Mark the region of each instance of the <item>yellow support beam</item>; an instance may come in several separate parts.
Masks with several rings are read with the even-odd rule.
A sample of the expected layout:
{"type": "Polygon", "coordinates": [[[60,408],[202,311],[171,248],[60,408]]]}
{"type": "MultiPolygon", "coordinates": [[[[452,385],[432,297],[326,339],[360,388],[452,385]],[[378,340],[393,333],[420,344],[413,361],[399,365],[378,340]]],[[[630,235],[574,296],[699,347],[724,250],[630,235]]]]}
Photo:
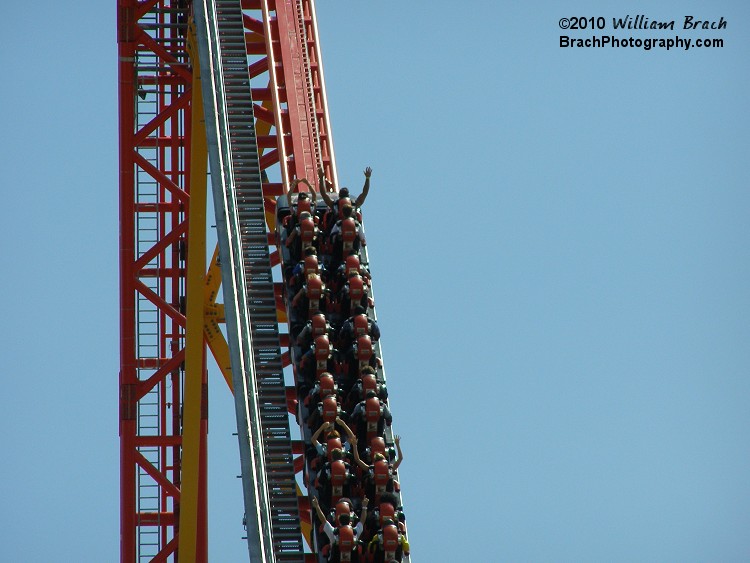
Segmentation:
{"type": "Polygon", "coordinates": [[[219,323],[225,322],[224,305],[216,303],[219,288],[221,284],[221,273],[218,261],[218,244],[205,277],[204,302],[204,335],[219,368],[229,388],[233,393],[233,384],[229,348],[224,335],[219,328],[219,323]]]}
{"type": "MultiPolygon", "coordinates": [[[[306,542],[312,551],[313,546],[312,537],[312,528],[311,524],[307,522],[300,518],[300,524],[303,537],[306,542]]],[[[303,499],[307,500],[307,494],[303,492],[301,488],[298,483],[295,483],[297,495],[298,499],[303,499]]]]}
{"type": "MultiPolygon", "coordinates": [[[[203,397],[203,378],[205,362],[204,326],[204,289],[205,283],[207,176],[207,149],[199,66],[194,31],[191,24],[188,48],[193,66],[191,141],[190,154],[190,191],[188,237],[187,287],[185,381],[184,385],[183,408],[181,498],[180,502],[178,547],[180,560],[193,563],[207,559],[207,553],[199,553],[197,538],[200,532],[205,539],[206,532],[198,528],[207,524],[205,517],[200,523],[200,493],[201,473],[201,409],[203,397]]],[[[201,551],[206,550],[206,545],[201,545],[201,551]]]]}
{"type": "MultiPolygon", "coordinates": [[[[207,271],[201,258],[206,256],[207,149],[200,80],[200,70],[191,27],[189,49],[193,63],[192,135],[191,142],[191,177],[188,243],[186,357],[183,420],[182,478],[178,546],[180,559],[186,561],[202,561],[207,555],[198,556],[197,536],[199,523],[200,443],[200,422],[205,343],[207,343],[229,388],[233,393],[233,383],[228,343],[218,324],[225,322],[224,305],[216,302],[221,284],[221,274],[218,258],[218,244],[215,249],[207,271]]],[[[312,531],[309,524],[301,522],[303,535],[309,545],[312,531]]],[[[271,230],[275,229],[275,215],[266,211],[266,219],[271,230]]],[[[276,311],[280,322],[286,322],[286,311],[282,309],[276,311]]],[[[265,123],[257,122],[258,129],[263,129],[265,123]]],[[[297,486],[298,496],[303,496],[301,489],[297,486]]],[[[270,109],[272,102],[264,102],[270,109]]],[[[276,202],[274,196],[266,199],[276,202]]]]}
{"type": "MultiPolygon", "coordinates": [[[[224,305],[216,302],[221,284],[221,273],[218,261],[218,244],[215,249],[205,278],[204,299],[204,332],[206,341],[229,388],[233,393],[233,382],[228,344],[219,324],[225,322],[224,311],[224,305]]],[[[256,135],[268,135],[271,129],[271,125],[256,119],[256,135]]],[[[274,213],[266,211],[265,216],[270,231],[274,233],[276,226],[276,218],[274,213]]],[[[283,323],[287,322],[286,311],[282,308],[277,308],[278,322],[283,323]]],[[[273,103],[267,100],[261,103],[266,109],[273,110],[273,103]]],[[[264,198],[275,205],[275,197],[268,196],[264,198]]],[[[260,149],[261,157],[266,149],[260,149]]]]}

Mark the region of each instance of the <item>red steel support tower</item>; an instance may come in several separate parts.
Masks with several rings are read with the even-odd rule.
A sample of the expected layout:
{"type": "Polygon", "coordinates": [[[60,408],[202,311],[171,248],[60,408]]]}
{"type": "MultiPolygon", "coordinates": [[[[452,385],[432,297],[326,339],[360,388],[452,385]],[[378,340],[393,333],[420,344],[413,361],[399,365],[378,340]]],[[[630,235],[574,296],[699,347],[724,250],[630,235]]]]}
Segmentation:
{"type": "MultiPolygon", "coordinates": [[[[187,54],[188,7],[184,1],[156,0],[118,0],[120,179],[120,428],[121,458],[121,561],[166,561],[177,547],[182,445],[180,412],[183,400],[185,348],[186,253],[190,184],[189,164],[192,85],[193,76],[187,54]]],[[[199,550],[206,552],[206,523],[205,454],[206,420],[201,424],[201,462],[203,480],[199,494],[202,513],[198,536],[199,550]]]]}

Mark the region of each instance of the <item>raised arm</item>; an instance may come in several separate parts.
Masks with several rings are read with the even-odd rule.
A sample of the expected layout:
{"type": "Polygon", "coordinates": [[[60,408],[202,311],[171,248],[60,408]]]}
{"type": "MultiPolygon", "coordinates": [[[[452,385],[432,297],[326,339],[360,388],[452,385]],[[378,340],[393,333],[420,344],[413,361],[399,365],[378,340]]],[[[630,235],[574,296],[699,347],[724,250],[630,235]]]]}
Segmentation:
{"type": "Polygon", "coordinates": [[[302,183],[306,185],[311,189],[309,190],[313,190],[313,189],[309,181],[305,178],[299,178],[301,179],[296,179],[292,181],[292,185],[295,186],[300,183],[302,183]]]}
{"type": "Polygon", "coordinates": [[[403,460],[403,455],[400,444],[400,436],[396,435],[395,438],[395,443],[397,451],[397,459],[393,465],[393,471],[397,470],[403,460]]]}
{"type": "Polygon", "coordinates": [[[360,522],[365,522],[367,518],[368,511],[369,499],[365,496],[362,501],[362,510],[360,516],[360,522]]]}
{"type": "Polygon", "coordinates": [[[293,182],[299,183],[303,183],[308,186],[309,190],[309,194],[311,199],[311,206],[314,214],[316,199],[316,193],[313,187],[310,183],[305,177],[300,179],[293,182]]]}
{"type": "Polygon", "coordinates": [[[361,469],[365,471],[369,470],[370,466],[363,462],[359,456],[357,445],[357,438],[355,437],[350,440],[352,447],[355,462],[361,469]]]}
{"type": "Polygon", "coordinates": [[[365,201],[366,198],[369,192],[370,184],[370,177],[372,173],[372,168],[368,166],[364,172],[365,177],[366,177],[362,192],[354,202],[353,207],[361,207],[365,201]]]}
{"type": "Polygon", "coordinates": [[[323,523],[327,522],[327,520],[320,507],[317,498],[313,497],[311,501],[311,503],[317,514],[320,521],[323,523]]]}
{"type": "Polygon", "coordinates": [[[330,422],[324,422],[316,431],[311,437],[311,442],[313,446],[317,448],[319,445],[318,438],[322,432],[330,427],[330,422]]]}
{"type": "Polygon", "coordinates": [[[352,438],[356,438],[353,432],[350,428],[340,417],[336,417],[335,422],[344,429],[344,433],[345,432],[350,443],[352,443],[352,438]]]}
{"type": "Polygon", "coordinates": [[[322,198],[329,207],[333,207],[334,203],[333,199],[328,195],[328,190],[329,186],[332,190],[335,190],[335,186],[325,178],[325,173],[322,168],[318,170],[320,194],[322,198]]]}

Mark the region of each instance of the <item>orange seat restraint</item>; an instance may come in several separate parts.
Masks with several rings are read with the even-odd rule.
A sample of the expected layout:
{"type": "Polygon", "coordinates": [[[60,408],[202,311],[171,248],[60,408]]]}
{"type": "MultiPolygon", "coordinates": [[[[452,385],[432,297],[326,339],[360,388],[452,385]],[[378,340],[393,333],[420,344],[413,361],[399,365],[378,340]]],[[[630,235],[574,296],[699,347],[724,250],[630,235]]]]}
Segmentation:
{"type": "Polygon", "coordinates": [[[347,525],[338,527],[338,531],[339,557],[340,561],[351,561],[351,552],[355,549],[354,532],[351,526],[347,525]]]}
{"type": "Polygon", "coordinates": [[[364,283],[361,277],[357,274],[349,277],[348,281],[349,289],[349,299],[354,303],[359,303],[362,299],[364,295],[364,283]]]}
{"type": "Polygon", "coordinates": [[[380,460],[375,462],[374,467],[374,477],[376,493],[381,494],[385,492],[389,481],[391,477],[389,465],[386,460],[380,460]]]}
{"type": "Polygon", "coordinates": [[[325,316],[321,313],[317,313],[311,317],[311,331],[313,336],[317,337],[325,335],[327,336],[327,322],[325,316]]]}
{"type": "Polygon", "coordinates": [[[318,381],[320,389],[320,397],[325,398],[331,396],[335,397],[337,389],[333,376],[329,372],[325,372],[319,375],[318,381]]]}
{"type": "Polygon", "coordinates": [[[347,279],[351,275],[360,273],[361,266],[359,257],[355,254],[346,257],[345,262],[345,276],[347,279]]]}
{"type": "Polygon", "coordinates": [[[344,500],[339,500],[335,506],[335,522],[338,522],[338,518],[342,515],[351,515],[352,509],[350,504],[344,500]]]}
{"type": "Polygon", "coordinates": [[[343,488],[348,477],[348,471],[343,461],[338,460],[332,462],[330,466],[332,491],[332,500],[336,501],[343,496],[343,488]]]}
{"type": "Polygon", "coordinates": [[[304,273],[304,278],[306,279],[312,274],[319,274],[319,264],[317,256],[313,255],[304,257],[304,265],[303,269],[304,273]]]}
{"type": "Polygon", "coordinates": [[[320,305],[320,300],[322,297],[324,289],[324,285],[319,275],[313,274],[306,279],[306,293],[309,303],[309,312],[313,314],[319,311],[320,305]]]}
{"type": "Polygon", "coordinates": [[[377,431],[379,422],[381,415],[381,407],[380,400],[376,397],[371,397],[365,401],[365,416],[366,420],[368,437],[370,437],[377,431]]]}
{"type": "Polygon", "coordinates": [[[365,397],[369,391],[371,391],[377,394],[378,391],[377,386],[377,380],[373,374],[367,373],[361,376],[362,386],[362,391],[365,397]]]}
{"type": "Polygon", "coordinates": [[[297,206],[297,216],[299,217],[303,212],[307,212],[312,216],[313,212],[310,199],[298,199],[297,206]]]}
{"type": "Polygon", "coordinates": [[[327,335],[324,334],[315,338],[314,346],[315,350],[314,354],[317,361],[326,361],[330,354],[330,343],[327,335]]]}
{"type": "Polygon", "coordinates": [[[374,459],[375,454],[380,454],[387,458],[386,451],[386,447],[384,438],[380,437],[373,437],[370,441],[370,459],[374,459]]]}
{"type": "Polygon", "coordinates": [[[338,406],[335,396],[329,396],[322,400],[322,417],[325,422],[334,423],[336,418],[339,413],[338,406]]]}
{"type": "Polygon", "coordinates": [[[395,510],[392,504],[385,502],[379,504],[380,522],[381,527],[384,526],[386,518],[390,519],[393,523],[396,521],[395,510]]]}
{"type": "Polygon", "coordinates": [[[353,250],[354,242],[357,237],[357,229],[355,221],[350,218],[348,218],[341,221],[341,237],[343,244],[343,250],[345,255],[350,253],[353,250]]]}
{"type": "Polygon", "coordinates": [[[327,440],[327,448],[326,446],[328,461],[332,463],[332,452],[337,449],[344,451],[343,450],[342,442],[340,438],[331,438],[327,440]]]}
{"type": "Polygon", "coordinates": [[[301,219],[299,224],[301,241],[302,241],[302,249],[307,248],[313,244],[317,234],[317,229],[313,220],[314,219],[307,217],[309,218],[301,219]]]}
{"type": "Polygon", "coordinates": [[[316,361],[316,377],[318,377],[328,370],[328,359],[329,358],[331,349],[328,337],[326,334],[315,338],[314,349],[314,354],[316,361]]]}
{"type": "MultiPolygon", "coordinates": [[[[367,317],[365,314],[362,314],[354,316],[353,321],[353,325],[354,333],[356,337],[367,335],[369,331],[369,322],[367,317]]],[[[351,289],[350,294],[351,296],[351,289]]]]}
{"type": "Polygon", "coordinates": [[[371,337],[369,335],[359,336],[357,340],[356,357],[359,363],[359,371],[369,365],[369,362],[373,354],[373,349],[371,337]]]}
{"type": "Polygon", "coordinates": [[[391,524],[382,529],[382,546],[385,553],[385,560],[387,561],[395,558],[395,554],[398,548],[399,544],[398,530],[395,525],[391,524]]]}

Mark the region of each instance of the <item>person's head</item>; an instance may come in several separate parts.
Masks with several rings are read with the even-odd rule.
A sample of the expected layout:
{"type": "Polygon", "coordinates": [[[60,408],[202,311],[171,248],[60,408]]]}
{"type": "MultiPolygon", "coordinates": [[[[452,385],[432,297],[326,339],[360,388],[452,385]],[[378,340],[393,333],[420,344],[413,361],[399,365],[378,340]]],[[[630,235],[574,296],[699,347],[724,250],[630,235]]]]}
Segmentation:
{"type": "Polygon", "coordinates": [[[342,526],[349,525],[351,521],[351,519],[350,514],[344,514],[339,514],[338,519],[339,525],[342,526]]]}
{"type": "Polygon", "coordinates": [[[394,509],[394,510],[398,508],[398,498],[394,493],[390,492],[381,493],[380,499],[380,503],[387,503],[391,505],[394,509]]]}
{"type": "Polygon", "coordinates": [[[353,207],[350,205],[344,205],[342,209],[342,214],[344,218],[350,218],[353,214],[353,207]]]}
{"type": "Polygon", "coordinates": [[[317,251],[315,247],[314,246],[310,246],[305,248],[304,253],[305,256],[317,256],[317,251]]]}
{"type": "Polygon", "coordinates": [[[334,461],[341,461],[343,458],[343,450],[337,448],[331,451],[331,459],[334,461]]]}
{"type": "Polygon", "coordinates": [[[347,187],[342,187],[339,191],[339,198],[347,198],[350,196],[349,191],[347,187]]]}
{"type": "Polygon", "coordinates": [[[373,461],[375,462],[382,461],[386,461],[386,459],[384,455],[380,453],[376,453],[374,456],[373,461]]]}

